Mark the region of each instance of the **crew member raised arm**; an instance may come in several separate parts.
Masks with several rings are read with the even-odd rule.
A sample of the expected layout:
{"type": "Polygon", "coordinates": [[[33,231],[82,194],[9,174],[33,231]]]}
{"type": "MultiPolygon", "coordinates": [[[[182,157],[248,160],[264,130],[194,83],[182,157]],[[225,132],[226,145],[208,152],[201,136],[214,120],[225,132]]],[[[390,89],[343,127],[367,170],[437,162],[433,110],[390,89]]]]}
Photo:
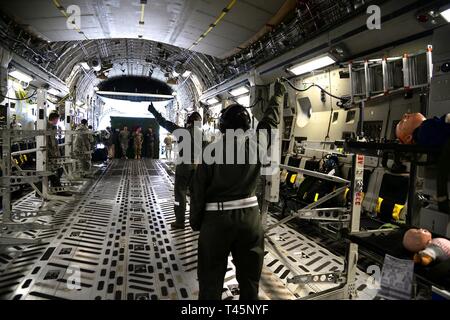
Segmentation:
{"type": "MultiPolygon", "coordinates": [[[[179,153],[179,159],[182,161],[176,165],[175,174],[174,197],[175,195],[174,208],[176,219],[177,220],[170,225],[174,229],[185,229],[186,200],[187,192],[190,187],[193,175],[197,165],[194,156],[194,150],[196,147],[194,143],[195,130],[200,130],[198,134],[202,140],[201,129],[195,126],[196,123],[201,124],[202,118],[198,112],[194,112],[188,116],[185,127],[181,127],[167,120],[154,108],[153,104],[149,104],[148,111],[153,114],[158,123],[158,124],[177,137],[179,145],[186,138],[191,140],[190,144],[191,148],[187,152],[191,154],[186,154],[185,150],[181,150],[179,153]]],[[[199,141],[201,149],[202,141],[199,141]]]]}
{"type": "MultiPolygon", "coordinates": [[[[202,164],[198,166],[193,183],[193,191],[190,214],[190,223],[193,230],[200,231],[198,250],[198,265],[199,299],[214,300],[221,300],[224,278],[227,268],[228,255],[231,251],[236,269],[236,273],[240,288],[240,299],[247,300],[258,300],[258,292],[264,254],[264,238],[261,217],[259,210],[256,192],[257,181],[260,175],[262,164],[258,161],[252,162],[248,160],[256,158],[250,154],[255,151],[256,138],[245,141],[248,137],[246,133],[250,128],[251,121],[250,116],[246,109],[237,103],[223,110],[219,120],[219,128],[222,133],[221,137],[207,147],[220,149],[222,144],[224,152],[223,159],[232,149],[237,150],[236,155],[245,155],[246,162],[202,164]],[[229,130],[236,132],[235,136],[231,141],[231,147],[227,141],[229,130]]],[[[269,137],[272,129],[277,128],[279,121],[279,113],[278,108],[282,104],[285,91],[284,85],[278,82],[275,86],[275,94],[271,99],[268,107],[257,128],[258,132],[265,129],[269,137]]]]}

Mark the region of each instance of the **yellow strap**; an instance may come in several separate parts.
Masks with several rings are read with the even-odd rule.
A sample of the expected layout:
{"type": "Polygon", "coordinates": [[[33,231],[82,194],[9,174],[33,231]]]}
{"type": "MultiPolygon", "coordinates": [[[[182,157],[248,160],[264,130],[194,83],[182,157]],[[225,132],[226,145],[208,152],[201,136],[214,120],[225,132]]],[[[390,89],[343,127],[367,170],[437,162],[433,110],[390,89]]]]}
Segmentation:
{"type": "Polygon", "coordinates": [[[382,202],[385,200],[383,198],[379,197],[377,201],[376,208],[375,206],[375,211],[376,213],[380,213],[381,209],[382,202]]]}
{"type": "Polygon", "coordinates": [[[295,183],[297,176],[297,174],[293,174],[290,179],[290,181],[293,185],[295,183]]]}
{"type": "Polygon", "coordinates": [[[347,196],[350,190],[351,189],[347,188],[346,189],[344,193],[344,200],[347,199],[347,196]]]}
{"type": "Polygon", "coordinates": [[[227,7],[223,9],[218,17],[209,27],[198,39],[198,40],[193,43],[188,49],[189,50],[198,45],[207,35],[213,28],[217,26],[217,25],[223,18],[231,9],[235,4],[238,1],[236,0],[231,0],[227,7]]]}
{"type": "Polygon", "coordinates": [[[397,221],[400,220],[400,215],[402,210],[404,209],[405,205],[395,204],[392,214],[393,219],[397,221]]]}
{"type": "MultiPolygon", "coordinates": [[[[70,16],[67,14],[66,9],[63,5],[60,4],[59,0],[53,0],[53,3],[55,6],[62,14],[64,16],[68,19],[70,16]]],[[[89,40],[81,29],[75,23],[74,25],[75,29],[78,33],[83,35],[87,41],[88,40],[89,40]]]]}
{"type": "Polygon", "coordinates": [[[319,198],[319,194],[317,192],[315,195],[314,202],[317,202],[319,198]]]}

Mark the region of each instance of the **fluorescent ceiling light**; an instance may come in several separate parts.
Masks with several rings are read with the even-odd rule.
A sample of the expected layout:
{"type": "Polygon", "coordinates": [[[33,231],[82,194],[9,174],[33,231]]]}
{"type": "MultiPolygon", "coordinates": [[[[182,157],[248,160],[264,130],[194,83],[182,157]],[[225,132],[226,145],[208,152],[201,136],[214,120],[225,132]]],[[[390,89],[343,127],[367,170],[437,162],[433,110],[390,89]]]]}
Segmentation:
{"type": "Polygon", "coordinates": [[[48,90],[47,93],[52,95],[57,96],[60,94],[60,91],[53,88],[52,88],[48,90]]]}
{"type": "Polygon", "coordinates": [[[250,97],[248,94],[247,96],[243,96],[237,99],[237,102],[241,105],[245,107],[249,107],[250,105],[250,97]]]}
{"type": "Polygon", "coordinates": [[[328,55],[318,57],[313,59],[296,65],[288,69],[288,71],[289,71],[296,75],[300,75],[308,73],[318,69],[320,69],[333,64],[337,61],[336,60],[327,54],[328,55]]]}
{"type": "Polygon", "coordinates": [[[393,57],[387,58],[387,61],[393,61],[400,60],[403,58],[400,56],[398,57],[393,57]]]}
{"type": "Polygon", "coordinates": [[[190,76],[191,75],[191,71],[187,70],[182,74],[182,77],[186,78],[190,76]]]}
{"type": "Polygon", "coordinates": [[[207,102],[208,105],[213,105],[219,103],[219,100],[216,98],[210,98],[212,99],[208,99],[207,102]]]}
{"type": "Polygon", "coordinates": [[[90,70],[90,67],[87,62],[81,62],[80,65],[86,70],[90,70]]]}
{"type": "Polygon", "coordinates": [[[249,89],[245,86],[241,86],[243,87],[240,87],[236,89],[231,90],[230,93],[232,95],[236,97],[237,96],[239,96],[245,94],[249,92],[249,89]]]}
{"type": "Polygon", "coordinates": [[[32,81],[33,79],[34,78],[30,76],[17,70],[10,72],[9,75],[20,81],[22,81],[28,83],[32,81]]]}
{"type": "Polygon", "coordinates": [[[441,16],[448,22],[450,22],[450,8],[447,7],[446,9],[442,9],[444,10],[440,12],[441,16]]]}
{"type": "Polygon", "coordinates": [[[119,100],[126,100],[135,102],[150,101],[157,102],[170,100],[174,99],[174,96],[170,95],[143,93],[119,92],[109,91],[97,91],[96,94],[104,98],[114,99],[119,100]]]}

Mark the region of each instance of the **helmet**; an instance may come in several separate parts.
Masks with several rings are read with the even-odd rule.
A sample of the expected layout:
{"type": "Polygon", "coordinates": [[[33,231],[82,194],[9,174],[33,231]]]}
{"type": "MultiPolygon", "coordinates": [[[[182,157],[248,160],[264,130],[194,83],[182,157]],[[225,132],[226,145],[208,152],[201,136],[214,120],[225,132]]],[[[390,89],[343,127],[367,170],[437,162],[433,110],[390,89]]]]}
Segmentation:
{"type": "Polygon", "coordinates": [[[186,122],[186,126],[192,125],[197,121],[201,122],[202,121],[202,117],[201,117],[200,113],[195,111],[188,115],[186,122]]]}
{"type": "Polygon", "coordinates": [[[246,131],[250,128],[251,120],[250,115],[246,109],[246,108],[239,104],[233,104],[222,110],[219,119],[219,130],[223,133],[225,133],[227,129],[234,129],[232,130],[241,129],[246,131]]]}

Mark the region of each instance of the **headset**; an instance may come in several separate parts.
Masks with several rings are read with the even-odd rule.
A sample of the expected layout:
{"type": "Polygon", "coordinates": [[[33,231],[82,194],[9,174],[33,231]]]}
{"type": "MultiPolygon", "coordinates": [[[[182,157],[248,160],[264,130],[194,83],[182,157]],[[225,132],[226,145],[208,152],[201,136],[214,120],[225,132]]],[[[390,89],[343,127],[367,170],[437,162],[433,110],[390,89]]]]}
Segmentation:
{"type": "Polygon", "coordinates": [[[235,130],[238,129],[242,129],[246,132],[250,128],[251,122],[251,118],[249,113],[246,108],[239,104],[233,104],[222,110],[219,119],[219,130],[223,133],[225,133],[227,129],[231,129],[235,130]]]}

